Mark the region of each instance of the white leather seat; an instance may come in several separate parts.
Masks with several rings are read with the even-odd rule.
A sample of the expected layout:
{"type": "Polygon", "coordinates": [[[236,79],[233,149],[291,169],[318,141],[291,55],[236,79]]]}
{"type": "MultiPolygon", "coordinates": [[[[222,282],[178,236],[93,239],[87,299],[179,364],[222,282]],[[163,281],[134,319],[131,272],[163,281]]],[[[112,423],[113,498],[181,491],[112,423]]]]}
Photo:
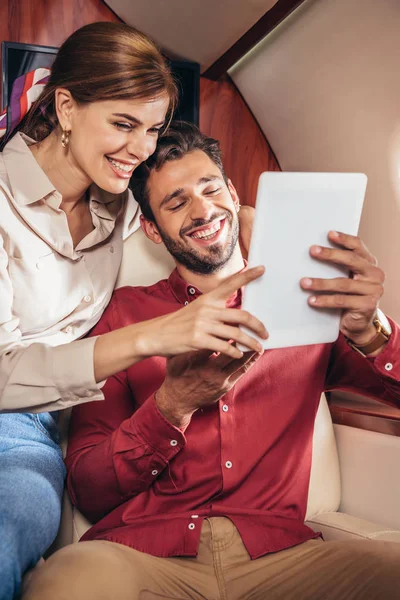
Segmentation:
{"type": "MultiPolygon", "coordinates": [[[[400,531],[339,512],[341,496],[341,487],[338,456],[333,426],[325,395],[322,395],[315,423],[313,443],[312,465],[306,519],[307,524],[317,531],[322,531],[325,539],[367,538],[400,542],[400,531]]],[[[162,245],[157,246],[148,240],[140,230],[125,241],[123,259],[116,287],[128,285],[149,285],[168,276],[174,267],[174,263],[162,245]]],[[[62,522],[58,538],[52,548],[53,550],[78,540],[91,525],[71,504],[65,492],[62,522]]],[[[68,412],[64,411],[61,420],[63,446],[65,451],[67,442],[68,412]]]]}

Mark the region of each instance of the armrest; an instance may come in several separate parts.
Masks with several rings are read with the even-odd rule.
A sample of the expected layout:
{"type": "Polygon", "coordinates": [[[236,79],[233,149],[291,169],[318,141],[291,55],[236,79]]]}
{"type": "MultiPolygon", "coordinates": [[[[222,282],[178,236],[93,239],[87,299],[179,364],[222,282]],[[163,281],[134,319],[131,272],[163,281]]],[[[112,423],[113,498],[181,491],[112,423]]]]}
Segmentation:
{"type": "Polygon", "coordinates": [[[337,512],[319,513],[305,523],[315,531],[320,531],[326,541],[335,540],[358,539],[365,539],[400,542],[400,531],[362,519],[354,517],[344,513],[337,512]]]}

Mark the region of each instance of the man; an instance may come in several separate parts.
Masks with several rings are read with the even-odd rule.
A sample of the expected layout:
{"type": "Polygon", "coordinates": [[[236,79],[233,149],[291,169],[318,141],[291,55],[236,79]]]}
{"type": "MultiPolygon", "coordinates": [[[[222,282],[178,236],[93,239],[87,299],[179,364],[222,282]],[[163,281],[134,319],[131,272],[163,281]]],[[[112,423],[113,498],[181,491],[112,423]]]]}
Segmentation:
{"type": "MultiPolygon", "coordinates": [[[[322,390],[340,387],[373,395],[395,405],[400,391],[399,370],[394,359],[399,350],[399,327],[393,323],[390,339],[380,338],[373,323],[385,276],[361,241],[351,236],[331,233],[336,249],[312,247],[314,258],[343,265],[352,270],[353,279],[301,280],[301,285],[311,293],[309,301],[317,309],[340,306],[343,310],[340,336],[337,343],[259,352],[253,351],[236,358],[201,352],[163,359],[152,357],[111,378],[104,384],[105,402],[81,405],[73,410],[67,461],[69,489],[75,505],[95,524],[83,538],[90,541],[63,549],[35,574],[25,597],[31,600],[56,598],[132,600],[162,599],[319,599],[397,598],[400,581],[400,545],[378,542],[324,542],[304,524],[310,472],[313,425],[322,390]],[[345,336],[365,354],[366,358],[346,343],[345,336]]],[[[169,279],[146,288],[119,289],[93,335],[175,311],[245,267],[238,243],[238,196],[224,173],[217,143],[188,124],[174,125],[135,179],[135,195],[143,210],[142,226],[147,236],[156,243],[164,243],[177,265],[169,279]]],[[[240,291],[229,299],[228,306],[240,308],[240,291]]]]}

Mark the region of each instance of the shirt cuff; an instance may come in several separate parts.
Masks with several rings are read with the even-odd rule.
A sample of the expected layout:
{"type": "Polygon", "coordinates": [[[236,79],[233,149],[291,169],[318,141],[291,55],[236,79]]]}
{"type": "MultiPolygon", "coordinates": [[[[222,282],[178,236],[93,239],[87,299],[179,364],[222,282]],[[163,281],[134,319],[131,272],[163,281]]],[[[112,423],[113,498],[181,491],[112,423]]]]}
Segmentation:
{"type": "Polygon", "coordinates": [[[104,384],[104,382],[97,383],[95,379],[94,368],[94,347],[98,336],[75,341],[72,343],[64,344],[53,348],[53,377],[55,385],[59,391],[61,400],[66,401],[65,406],[77,404],[80,400],[84,402],[95,400],[104,400],[104,395],[100,389],[104,384]]]}
{"type": "Polygon", "coordinates": [[[153,450],[167,461],[170,461],[186,444],[186,439],[182,431],[173,425],[162,415],[157,406],[155,400],[155,394],[152,394],[134,415],[135,427],[138,434],[153,450]]]}

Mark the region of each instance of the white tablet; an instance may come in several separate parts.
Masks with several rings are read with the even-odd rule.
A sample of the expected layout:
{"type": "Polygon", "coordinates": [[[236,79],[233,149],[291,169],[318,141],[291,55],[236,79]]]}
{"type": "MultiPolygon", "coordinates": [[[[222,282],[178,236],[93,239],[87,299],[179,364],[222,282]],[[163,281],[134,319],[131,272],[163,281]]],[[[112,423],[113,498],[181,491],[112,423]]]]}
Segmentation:
{"type": "Polygon", "coordinates": [[[255,216],[249,255],[249,266],[264,265],[266,270],[262,278],[249,284],[244,291],[243,308],[253,314],[263,322],[269,333],[269,339],[261,341],[265,349],[334,342],[338,336],[341,310],[326,310],[311,307],[307,301],[312,292],[303,290],[300,286],[300,279],[304,277],[319,278],[333,278],[349,274],[342,268],[327,264],[312,258],[308,252],[312,245],[332,246],[327,237],[329,230],[335,230],[357,236],[367,181],[366,175],[359,173],[297,173],[265,172],[260,177],[257,195],[255,216]]]}

